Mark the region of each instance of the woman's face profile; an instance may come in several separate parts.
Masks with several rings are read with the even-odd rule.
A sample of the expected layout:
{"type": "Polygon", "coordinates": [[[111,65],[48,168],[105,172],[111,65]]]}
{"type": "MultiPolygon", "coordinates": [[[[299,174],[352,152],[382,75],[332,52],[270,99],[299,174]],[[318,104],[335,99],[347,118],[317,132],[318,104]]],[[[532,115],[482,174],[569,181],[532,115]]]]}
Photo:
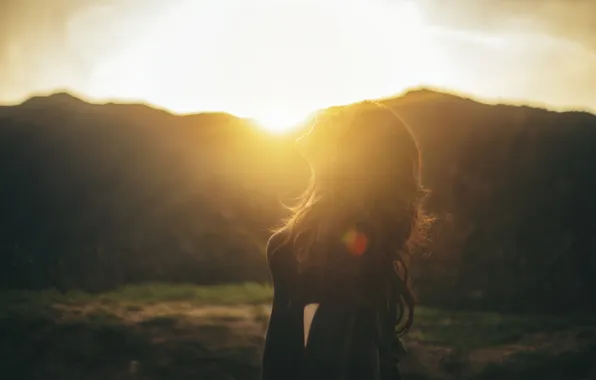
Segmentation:
{"type": "Polygon", "coordinates": [[[320,135],[321,126],[315,125],[310,126],[308,132],[307,132],[295,140],[295,146],[299,154],[308,161],[313,169],[322,163],[325,149],[321,149],[324,144],[320,135]]]}
{"type": "Polygon", "coordinates": [[[309,142],[309,135],[312,133],[314,126],[310,126],[308,131],[304,134],[299,137],[295,140],[295,147],[301,155],[306,156],[308,151],[312,149],[311,145],[313,144],[310,140],[309,142]]]}
{"type": "Polygon", "coordinates": [[[298,152],[310,163],[312,167],[319,167],[332,157],[342,130],[345,129],[345,121],[336,115],[324,115],[318,120],[311,124],[307,132],[295,140],[295,146],[298,152]]]}

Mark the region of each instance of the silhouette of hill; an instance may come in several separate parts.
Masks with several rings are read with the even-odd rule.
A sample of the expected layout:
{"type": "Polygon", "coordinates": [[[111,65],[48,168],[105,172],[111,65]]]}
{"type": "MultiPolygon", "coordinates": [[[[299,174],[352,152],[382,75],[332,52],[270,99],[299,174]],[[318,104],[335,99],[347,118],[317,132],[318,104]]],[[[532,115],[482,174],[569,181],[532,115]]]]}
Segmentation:
{"type": "MultiPolygon", "coordinates": [[[[19,105],[0,108],[0,210],[1,287],[32,288],[55,287],[100,290],[140,281],[166,281],[207,283],[268,280],[262,253],[269,229],[285,214],[278,200],[288,201],[300,192],[307,180],[308,168],[292,149],[295,133],[282,137],[265,134],[253,121],[222,113],[176,115],[141,104],[91,104],[66,93],[32,98],[19,105]]],[[[413,271],[422,302],[430,304],[521,310],[555,310],[596,306],[592,295],[596,287],[596,243],[591,235],[596,227],[596,116],[580,112],[556,112],[528,107],[484,104],[455,95],[420,88],[397,97],[382,100],[408,121],[423,150],[425,185],[433,191],[425,207],[439,218],[432,231],[432,255],[415,257],[413,271]]]]}

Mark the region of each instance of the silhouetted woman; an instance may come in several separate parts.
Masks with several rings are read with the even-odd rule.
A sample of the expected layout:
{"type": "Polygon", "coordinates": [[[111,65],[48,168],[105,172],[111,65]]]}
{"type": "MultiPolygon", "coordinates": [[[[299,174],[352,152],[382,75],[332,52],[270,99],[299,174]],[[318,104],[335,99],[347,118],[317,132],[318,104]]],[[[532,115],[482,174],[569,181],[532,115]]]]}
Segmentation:
{"type": "Polygon", "coordinates": [[[274,287],[274,300],[267,333],[263,361],[263,380],[321,379],[330,380],[360,379],[365,380],[400,379],[396,355],[400,347],[399,336],[408,330],[412,322],[414,302],[408,286],[406,265],[407,248],[416,237],[420,222],[419,205],[424,193],[419,181],[420,159],[417,144],[409,130],[399,117],[388,108],[373,102],[365,102],[328,112],[314,121],[309,132],[295,142],[297,149],[311,165],[312,179],[300,205],[293,209],[293,216],[268,240],[267,255],[274,287]],[[308,312],[313,304],[318,307],[308,329],[308,312]]]}

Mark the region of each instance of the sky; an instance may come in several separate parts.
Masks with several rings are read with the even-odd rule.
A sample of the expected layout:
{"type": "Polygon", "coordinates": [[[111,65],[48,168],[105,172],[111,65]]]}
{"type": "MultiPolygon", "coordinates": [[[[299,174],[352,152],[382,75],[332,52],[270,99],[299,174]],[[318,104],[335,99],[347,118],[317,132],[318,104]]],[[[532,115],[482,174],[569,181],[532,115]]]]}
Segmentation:
{"type": "Polygon", "coordinates": [[[91,100],[143,101],[180,113],[207,111],[224,111],[278,125],[299,120],[317,108],[398,94],[411,87],[430,86],[463,93],[484,99],[545,106],[555,109],[580,109],[596,111],[596,1],[576,0],[0,0],[0,103],[14,104],[36,94],[67,90],[91,100]]]}

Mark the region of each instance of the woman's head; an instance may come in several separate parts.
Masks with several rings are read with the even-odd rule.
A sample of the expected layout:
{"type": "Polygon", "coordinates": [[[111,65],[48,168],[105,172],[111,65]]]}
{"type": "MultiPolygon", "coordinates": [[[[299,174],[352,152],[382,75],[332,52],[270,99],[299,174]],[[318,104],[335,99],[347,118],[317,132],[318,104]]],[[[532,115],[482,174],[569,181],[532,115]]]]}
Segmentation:
{"type": "Polygon", "coordinates": [[[376,102],[367,101],[326,112],[312,122],[308,132],[297,140],[296,145],[298,150],[310,164],[316,181],[318,177],[328,177],[359,180],[375,176],[390,177],[405,174],[411,179],[412,175],[418,179],[419,163],[419,152],[416,142],[407,126],[399,116],[390,109],[376,102]],[[354,164],[359,169],[367,169],[369,173],[354,172],[354,164]]]}
{"type": "MultiPolygon", "coordinates": [[[[310,165],[312,173],[311,183],[300,204],[293,209],[293,215],[285,227],[294,239],[308,231],[315,232],[317,237],[336,236],[356,224],[366,225],[374,242],[394,252],[403,250],[417,230],[419,204],[424,193],[420,183],[420,153],[415,140],[408,127],[391,109],[374,102],[364,102],[340,108],[317,118],[312,124],[309,131],[296,142],[297,149],[310,165]]],[[[309,247],[313,239],[305,239],[300,251],[299,260],[311,260],[309,247]]]]}

